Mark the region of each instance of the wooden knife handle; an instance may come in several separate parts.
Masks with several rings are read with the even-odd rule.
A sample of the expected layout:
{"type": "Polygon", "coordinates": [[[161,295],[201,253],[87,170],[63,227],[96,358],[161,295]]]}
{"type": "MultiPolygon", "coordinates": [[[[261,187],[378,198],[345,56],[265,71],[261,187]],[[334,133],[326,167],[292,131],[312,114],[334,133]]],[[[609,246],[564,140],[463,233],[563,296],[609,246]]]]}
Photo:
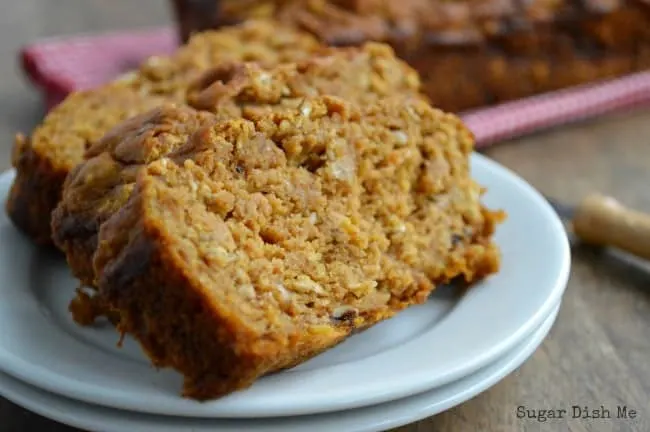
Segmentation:
{"type": "Polygon", "coordinates": [[[612,246],[642,258],[650,260],[650,215],[627,208],[616,200],[610,197],[595,194],[586,197],[578,207],[573,222],[573,231],[580,239],[586,243],[603,246],[612,246]]]}

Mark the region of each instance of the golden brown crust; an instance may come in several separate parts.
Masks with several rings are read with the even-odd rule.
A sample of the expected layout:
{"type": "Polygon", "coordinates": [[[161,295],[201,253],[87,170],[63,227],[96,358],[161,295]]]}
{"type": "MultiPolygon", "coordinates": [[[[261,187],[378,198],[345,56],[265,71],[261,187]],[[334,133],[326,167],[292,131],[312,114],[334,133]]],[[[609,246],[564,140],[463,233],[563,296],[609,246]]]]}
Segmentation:
{"type": "Polygon", "coordinates": [[[269,22],[250,22],[243,25],[198,35],[188,44],[169,57],[151,57],[139,69],[95,90],[74,93],[48,114],[43,122],[33,132],[30,137],[18,139],[14,147],[14,166],[17,172],[6,206],[12,221],[25,233],[41,244],[50,244],[50,215],[59,200],[64,180],[73,167],[82,162],[85,149],[121,121],[160,105],[164,101],[184,102],[186,89],[194,79],[207,69],[225,61],[257,61],[269,65],[308,57],[310,53],[321,48],[312,36],[289,29],[278,28],[269,22]]]}
{"type": "Polygon", "coordinates": [[[94,263],[101,297],[120,313],[119,329],[136,336],[156,365],[176,368],[185,376],[184,395],[197,399],[213,398],[246,387],[263,374],[298,363],[341,341],[356,329],[369,327],[413,304],[424,302],[435,285],[461,277],[470,284],[498,270],[499,254],[490,237],[503,214],[485,209],[480,202],[481,188],[470,178],[468,157],[473,147],[473,137],[457,118],[434,109],[416,98],[392,97],[360,107],[331,96],[307,98],[298,109],[251,113],[247,119],[206,122],[168,157],[140,167],[128,203],[101,225],[94,263]]]}
{"type": "Polygon", "coordinates": [[[49,160],[34,150],[26,137],[18,135],[14,144],[12,163],[16,170],[16,175],[10,190],[6,205],[7,214],[14,224],[34,242],[39,245],[51,245],[49,212],[56,206],[60,198],[62,188],[67,172],[62,170],[55,170],[49,160]]]}

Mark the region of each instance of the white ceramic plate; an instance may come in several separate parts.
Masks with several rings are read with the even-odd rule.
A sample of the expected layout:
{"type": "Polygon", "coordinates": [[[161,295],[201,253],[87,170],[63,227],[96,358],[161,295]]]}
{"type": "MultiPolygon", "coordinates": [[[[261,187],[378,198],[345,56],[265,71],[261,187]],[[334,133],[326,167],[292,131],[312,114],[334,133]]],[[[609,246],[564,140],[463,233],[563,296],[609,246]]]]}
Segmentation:
{"type": "MultiPolygon", "coordinates": [[[[461,298],[446,297],[443,290],[424,305],[410,309],[396,317],[350,339],[336,348],[292,370],[263,378],[249,389],[212,402],[200,403],[179,397],[181,378],[172,371],[157,371],[152,368],[133,341],[128,341],[125,349],[116,349],[117,336],[113,329],[80,328],[71,321],[66,308],[76,286],[62,258],[40,252],[15,230],[3,214],[0,219],[0,271],[4,282],[0,287],[0,370],[30,384],[61,395],[99,405],[148,413],[184,416],[232,418],[271,417],[329,412],[378,404],[416,394],[449,383],[478,370],[506,352],[537,328],[558,302],[566,286],[570,264],[569,246],[563,226],[547,202],[530,186],[508,170],[480,155],[475,155],[472,160],[475,177],[490,190],[484,199],[489,206],[504,208],[510,217],[499,229],[496,238],[503,252],[502,272],[476,286],[461,298]]],[[[0,178],[0,197],[3,201],[13,174],[6,174],[0,178]]]]}
{"type": "Polygon", "coordinates": [[[89,430],[108,432],[136,431],[141,432],[238,432],[330,432],[334,431],[349,432],[368,432],[381,431],[405,425],[439,413],[470,399],[495,384],[522,364],[537,349],[554,323],[559,309],[559,304],[534,333],[493,363],[458,381],[415,396],[379,405],[333,413],[308,416],[234,420],[220,419],[201,419],[150,415],[118,410],[91,405],[42,391],[0,373],[0,394],[17,404],[41,415],[72,426],[89,430]]]}

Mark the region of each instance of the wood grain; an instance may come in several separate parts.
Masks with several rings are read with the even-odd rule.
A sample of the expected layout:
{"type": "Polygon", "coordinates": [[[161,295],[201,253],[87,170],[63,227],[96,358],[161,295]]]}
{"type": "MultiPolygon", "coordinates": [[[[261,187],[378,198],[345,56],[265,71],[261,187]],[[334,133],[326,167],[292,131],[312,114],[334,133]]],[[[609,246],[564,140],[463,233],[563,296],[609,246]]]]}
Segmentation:
{"type": "MultiPolygon", "coordinates": [[[[434,417],[395,430],[400,432],[441,431],[576,431],[650,431],[650,265],[622,254],[576,246],[574,250],[571,280],[556,324],[542,346],[521,368],[488,391],[461,405],[434,417]],[[568,409],[573,405],[588,406],[595,409],[602,405],[614,410],[617,404],[637,410],[637,419],[568,419],[543,421],[517,418],[517,406],[524,406],[530,409],[568,409]]],[[[566,203],[574,203],[593,191],[612,195],[625,204],[642,211],[650,211],[650,110],[600,118],[495,146],[486,153],[514,170],[544,193],[566,203]]],[[[16,50],[24,43],[45,36],[155,25],[171,22],[168,4],[165,0],[118,0],[109,2],[100,0],[0,0],[0,54],[5,61],[0,63],[0,127],[4,144],[0,145],[0,169],[8,169],[11,137],[16,130],[29,131],[43,114],[39,97],[23,80],[15,64],[16,50]]],[[[46,430],[56,432],[67,432],[73,429],[49,421],[0,399],[0,431],[46,430]]]]}

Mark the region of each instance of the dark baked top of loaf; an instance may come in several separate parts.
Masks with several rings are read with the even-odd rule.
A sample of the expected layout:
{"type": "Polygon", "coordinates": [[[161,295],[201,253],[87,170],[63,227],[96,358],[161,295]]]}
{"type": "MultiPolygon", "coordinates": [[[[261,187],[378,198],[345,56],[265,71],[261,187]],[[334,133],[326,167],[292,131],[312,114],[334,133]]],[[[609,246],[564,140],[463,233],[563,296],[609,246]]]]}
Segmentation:
{"type": "Polygon", "coordinates": [[[370,40],[407,44],[424,42],[429,46],[476,46],[491,42],[499,43],[500,38],[532,31],[541,32],[551,31],[565,33],[568,38],[576,39],[587,33],[591,43],[618,44],[620,36],[610,34],[613,27],[627,40],[648,31],[646,23],[650,9],[648,0],[460,0],[407,0],[401,1],[367,0],[219,0],[221,19],[224,23],[255,17],[275,17],[284,22],[293,24],[308,30],[327,43],[337,45],[356,44],[370,40]]]}

